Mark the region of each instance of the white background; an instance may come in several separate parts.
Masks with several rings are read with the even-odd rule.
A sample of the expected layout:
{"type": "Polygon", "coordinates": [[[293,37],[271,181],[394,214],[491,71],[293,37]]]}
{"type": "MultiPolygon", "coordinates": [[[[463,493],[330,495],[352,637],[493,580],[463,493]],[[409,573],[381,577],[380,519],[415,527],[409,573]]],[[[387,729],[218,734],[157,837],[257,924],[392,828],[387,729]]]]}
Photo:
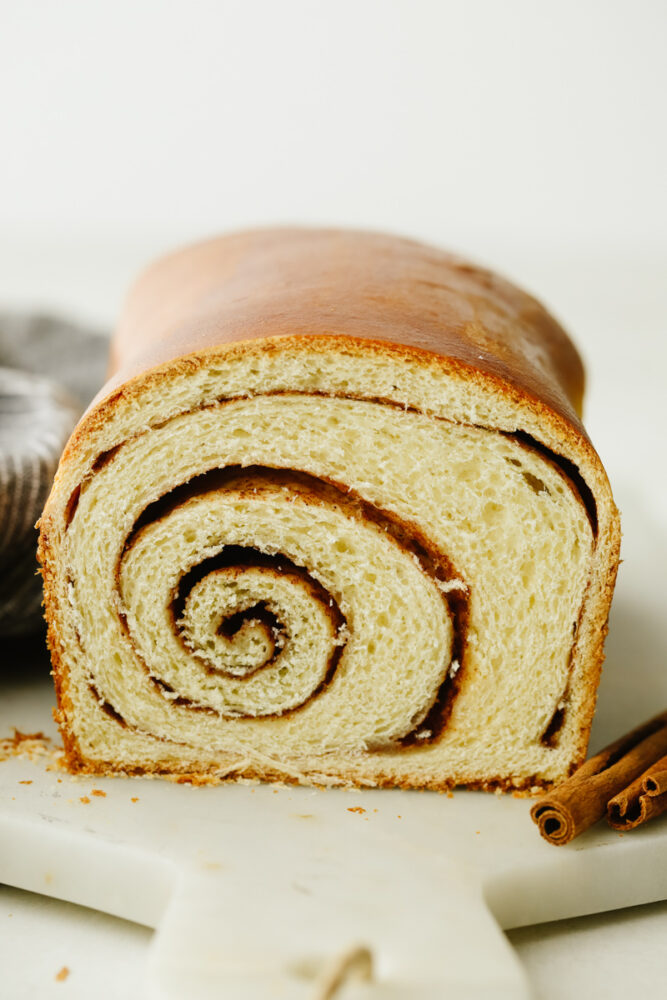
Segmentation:
{"type": "Polygon", "coordinates": [[[144,260],[172,245],[231,228],[274,222],[334,223],[390,229],[448,245],[515,272],[517,257],[545,253],[583,260],[607,251],[648,262],[665,251],[667,228],[667,132],[665,125],[667,6],[662,0],[561,0],[556,4],[522,0],[262,0],[3,0],[0,4],[0,236],[2,256],[0,300],[64,298],[58,278],[69,255],[87,246],[86,280],[101,285],[114,257],[120,283],[101,301],[82,289],[65,304],[84,309],[95,301],[111,319],[125,283],[144,260]],[[37,267],[29,287],[22,276],[26,256],[37,267]]]}
{"type": "Polygon", "coordinates": [[[667,153],[664,122],[667,7],[662,1],[563,0],[555,5],[526,0],[439,2],[435,0],[280,0],[121,0],[105,3],[90,0],[4,2],[0,59],[4,151],[0,164],[0,224],[4,238],[48,238],[54,242],[85,237],[175,242],[232,227],[278,220],[329,221],[393,228],[483,253],[504,243],[596,250],[600,242],[620,240],[634,248],[664,244],[667,216],[664,184],[667,153]]]}
{"type": "MultiPolygon", "coordinates": [[[[632,658],[640,658],[647,671],[664,672],[667,654],[661,607],[667,590],[665,538],[667,475],[664,458],[667,285],[667,58],[667,4],[659,0],[458,0],[216,0],[0,0],[0,307],[54,308],[105,326],[113,323],[129,280],[150,257],[183,242],[228,229],[274,222],[365,226],[396,231],[464,252],[501,271],[543,298],[573,333],[590,369],[586,424],[606,464],[625,519],[624,556],[612,625],[607,676],[628,676],[623,703],[611,699],[603,675],[598,718],[617,731],[639,720],[640,700],[632,681],[632,658]],[[656,566],[651,582],[652,617],[647,613],[645,567],[656,566]]],[[[637,949],[641,941],[642,986],[652,986],[651,956],[664,952],[667,911],[658,905],[635,915],[596,918],[559,929],[514,935],[544,997],[583,996],[580,979],[574,979],[570,954],[587,955],[590,995],[624,996],[637,981],[637,949]]],[[[17,930],[13,939],[4,920],[5,969],[30,928],[54,939],[43,920],[60,904],[36,905],[14,893],[6,897],[17,930]]],[[[143,938],[99,920],[98,947],[126,955],[128,976],[143,953],[143,938]]],[[[30,985],[16,960],[16,995],[39,997],[53,975],[35,964],[30,985]]],[[[80,933],[73,909],[54,916],[64,934],[80,933]]],[[[75,979],[52,988],[61,997],[76,987],[75,979]]]]}

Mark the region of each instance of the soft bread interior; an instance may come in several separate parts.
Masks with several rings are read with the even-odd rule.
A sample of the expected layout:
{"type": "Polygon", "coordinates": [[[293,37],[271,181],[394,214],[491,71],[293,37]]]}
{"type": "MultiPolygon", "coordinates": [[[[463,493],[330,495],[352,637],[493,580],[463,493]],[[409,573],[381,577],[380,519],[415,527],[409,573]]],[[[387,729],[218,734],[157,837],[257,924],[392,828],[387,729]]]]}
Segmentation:
{"type": "Polygon", "coordinates": [[[593,645],[590,602],[600,599],[600,546],[577,484],[544,451],[527,443],[527,432],[564,452],[573,445],[537,412],[478,382],[374,350],[309,351],[286,348],[230,353],[185,363],[159,382],[151,378],[124,395],[72,446],[44,527],[48,542],[58,550],[57,591],[62,719],[81,767],[284,776],[305,780],[442,787],[456,782],[521,784],[554,780],[565,774],[579,751],[592,683],[585,666],[593,645]],[[233,470],[220,483],[205,478],[218,469],[233,470]]]}

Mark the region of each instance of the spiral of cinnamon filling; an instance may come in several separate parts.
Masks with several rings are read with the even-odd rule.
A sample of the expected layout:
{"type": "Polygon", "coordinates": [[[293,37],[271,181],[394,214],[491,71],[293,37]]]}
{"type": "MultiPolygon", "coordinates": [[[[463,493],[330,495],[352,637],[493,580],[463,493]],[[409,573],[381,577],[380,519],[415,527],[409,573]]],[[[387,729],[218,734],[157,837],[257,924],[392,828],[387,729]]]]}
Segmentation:
{"type": "MultiPolygon", "coordinates": [[[[115,604],[126,644],[164,700],[227,720],[283,716],[306,707],[315,699],[326,699],[338,725],[330,726],[332,747],[347,741],[368,748],[415,736],[426,741],[442,728],[454,680],[451,669],[454,648],[461,650],[463,637],[462,585],[444,556],[428,552],[399,520],[330,484],[309,475],[254,468],[211,471],[170,492],[142,514],[124,544],[116,569],[115,604]],[[418,620],[424,651],[419,675],[403,669],[400,636],[418,620]],[[369,690],[382,696],[366,719],[352,705],[369,690]],[[419,728],[431,712],[430,728],[419,728]],[[395,663],[394,677],[386,668],[395,663]],[[327,563],[332,549],[336,560],[327,563]]],[[[117,698],[112,703],[124,720],[133,714],[117,698]]]]}
{"type": "Polygon", "coordinates": [[[525,736],[527,756],[545,752],[538,743],[566,689],[572,632],[586,584],[587,547],[579,547],[577,532],[592,537],[585,508],[564,473],[520,440],[373,401],[283,394],[222,401],[170,418],[123,441],[95,459],[92,474],[72,492],[65,543],[70,618],[79,667],[69,691],[97,720],[78,741],[87,750],[114,743],[113,726],[127,732],[129,767],[140,747],[152,747],[159,767],[211,767],[240,755],[297,762],[341,753],[409,756],[444,742],[442,754],[461,754],[469,719],[465,701],[485,690],[489,755],[496,753],[493,734],[515,723],[508,710],[534,697],[515,682],[506,665],[528,657],[547,680],[531,732],[525,736]],[[539,662],[516,633],[515,618],[524,604],[541,630],[539,662]],[[547,518],[554,528],[536,544],[530,529],[547,518]],[[546,591],[564,595],[557,616],[542,600],[546,591]],[[573,559],[561,566],[562,538],[571,539],[573,559]],[[523,584],[508,601],[507,591],[518,574],[523,584]]]}

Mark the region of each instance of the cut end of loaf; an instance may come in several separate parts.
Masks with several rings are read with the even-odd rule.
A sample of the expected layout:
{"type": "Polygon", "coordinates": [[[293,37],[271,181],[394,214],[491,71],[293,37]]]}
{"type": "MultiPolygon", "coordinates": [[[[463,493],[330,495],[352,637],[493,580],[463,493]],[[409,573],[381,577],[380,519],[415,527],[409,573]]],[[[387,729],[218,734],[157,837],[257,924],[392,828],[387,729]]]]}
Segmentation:
{"type": "Polygon", "coordinates": [[[563,779],[585,755],[618,550],[618,522],[603,470],[588,441],[538,402],[467,369],[426,354],[345,338],[299,338],[236,345],[189,356],[137,378],[88,414],[69,446],[42,524],[41,554],[61,727],[70,769],[88,773],[154,774],[197,783],[233,779],[446,790],[460,783],[475,788],[530,791],[563,779]]]}

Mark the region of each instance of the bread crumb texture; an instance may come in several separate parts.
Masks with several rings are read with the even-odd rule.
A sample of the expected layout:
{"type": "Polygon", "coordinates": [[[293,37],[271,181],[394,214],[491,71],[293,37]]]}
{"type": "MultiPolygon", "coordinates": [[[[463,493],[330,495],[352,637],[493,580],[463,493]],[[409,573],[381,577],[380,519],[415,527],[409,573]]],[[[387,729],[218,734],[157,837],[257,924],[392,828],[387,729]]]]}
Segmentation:
{"type": "MultiPolygon", "coordinates": [[[[396,786],[449,790],[453,785],[532,791],[564,778],[586,750],[618,549],[617,518],[604,472],[588,441],[540,404],[468,372],[454,371],[427,356],[334,338],[329,342],[288,339],[192,355],[129,383],[87,415],[69,445],[42,523],[41,550],[61,727],[69,768],[86,773],[157,774],[196,784],[257,779],[322,785],[396,786]]],[[[41,747],[37,734],[20,741],[41,747]]]]}

